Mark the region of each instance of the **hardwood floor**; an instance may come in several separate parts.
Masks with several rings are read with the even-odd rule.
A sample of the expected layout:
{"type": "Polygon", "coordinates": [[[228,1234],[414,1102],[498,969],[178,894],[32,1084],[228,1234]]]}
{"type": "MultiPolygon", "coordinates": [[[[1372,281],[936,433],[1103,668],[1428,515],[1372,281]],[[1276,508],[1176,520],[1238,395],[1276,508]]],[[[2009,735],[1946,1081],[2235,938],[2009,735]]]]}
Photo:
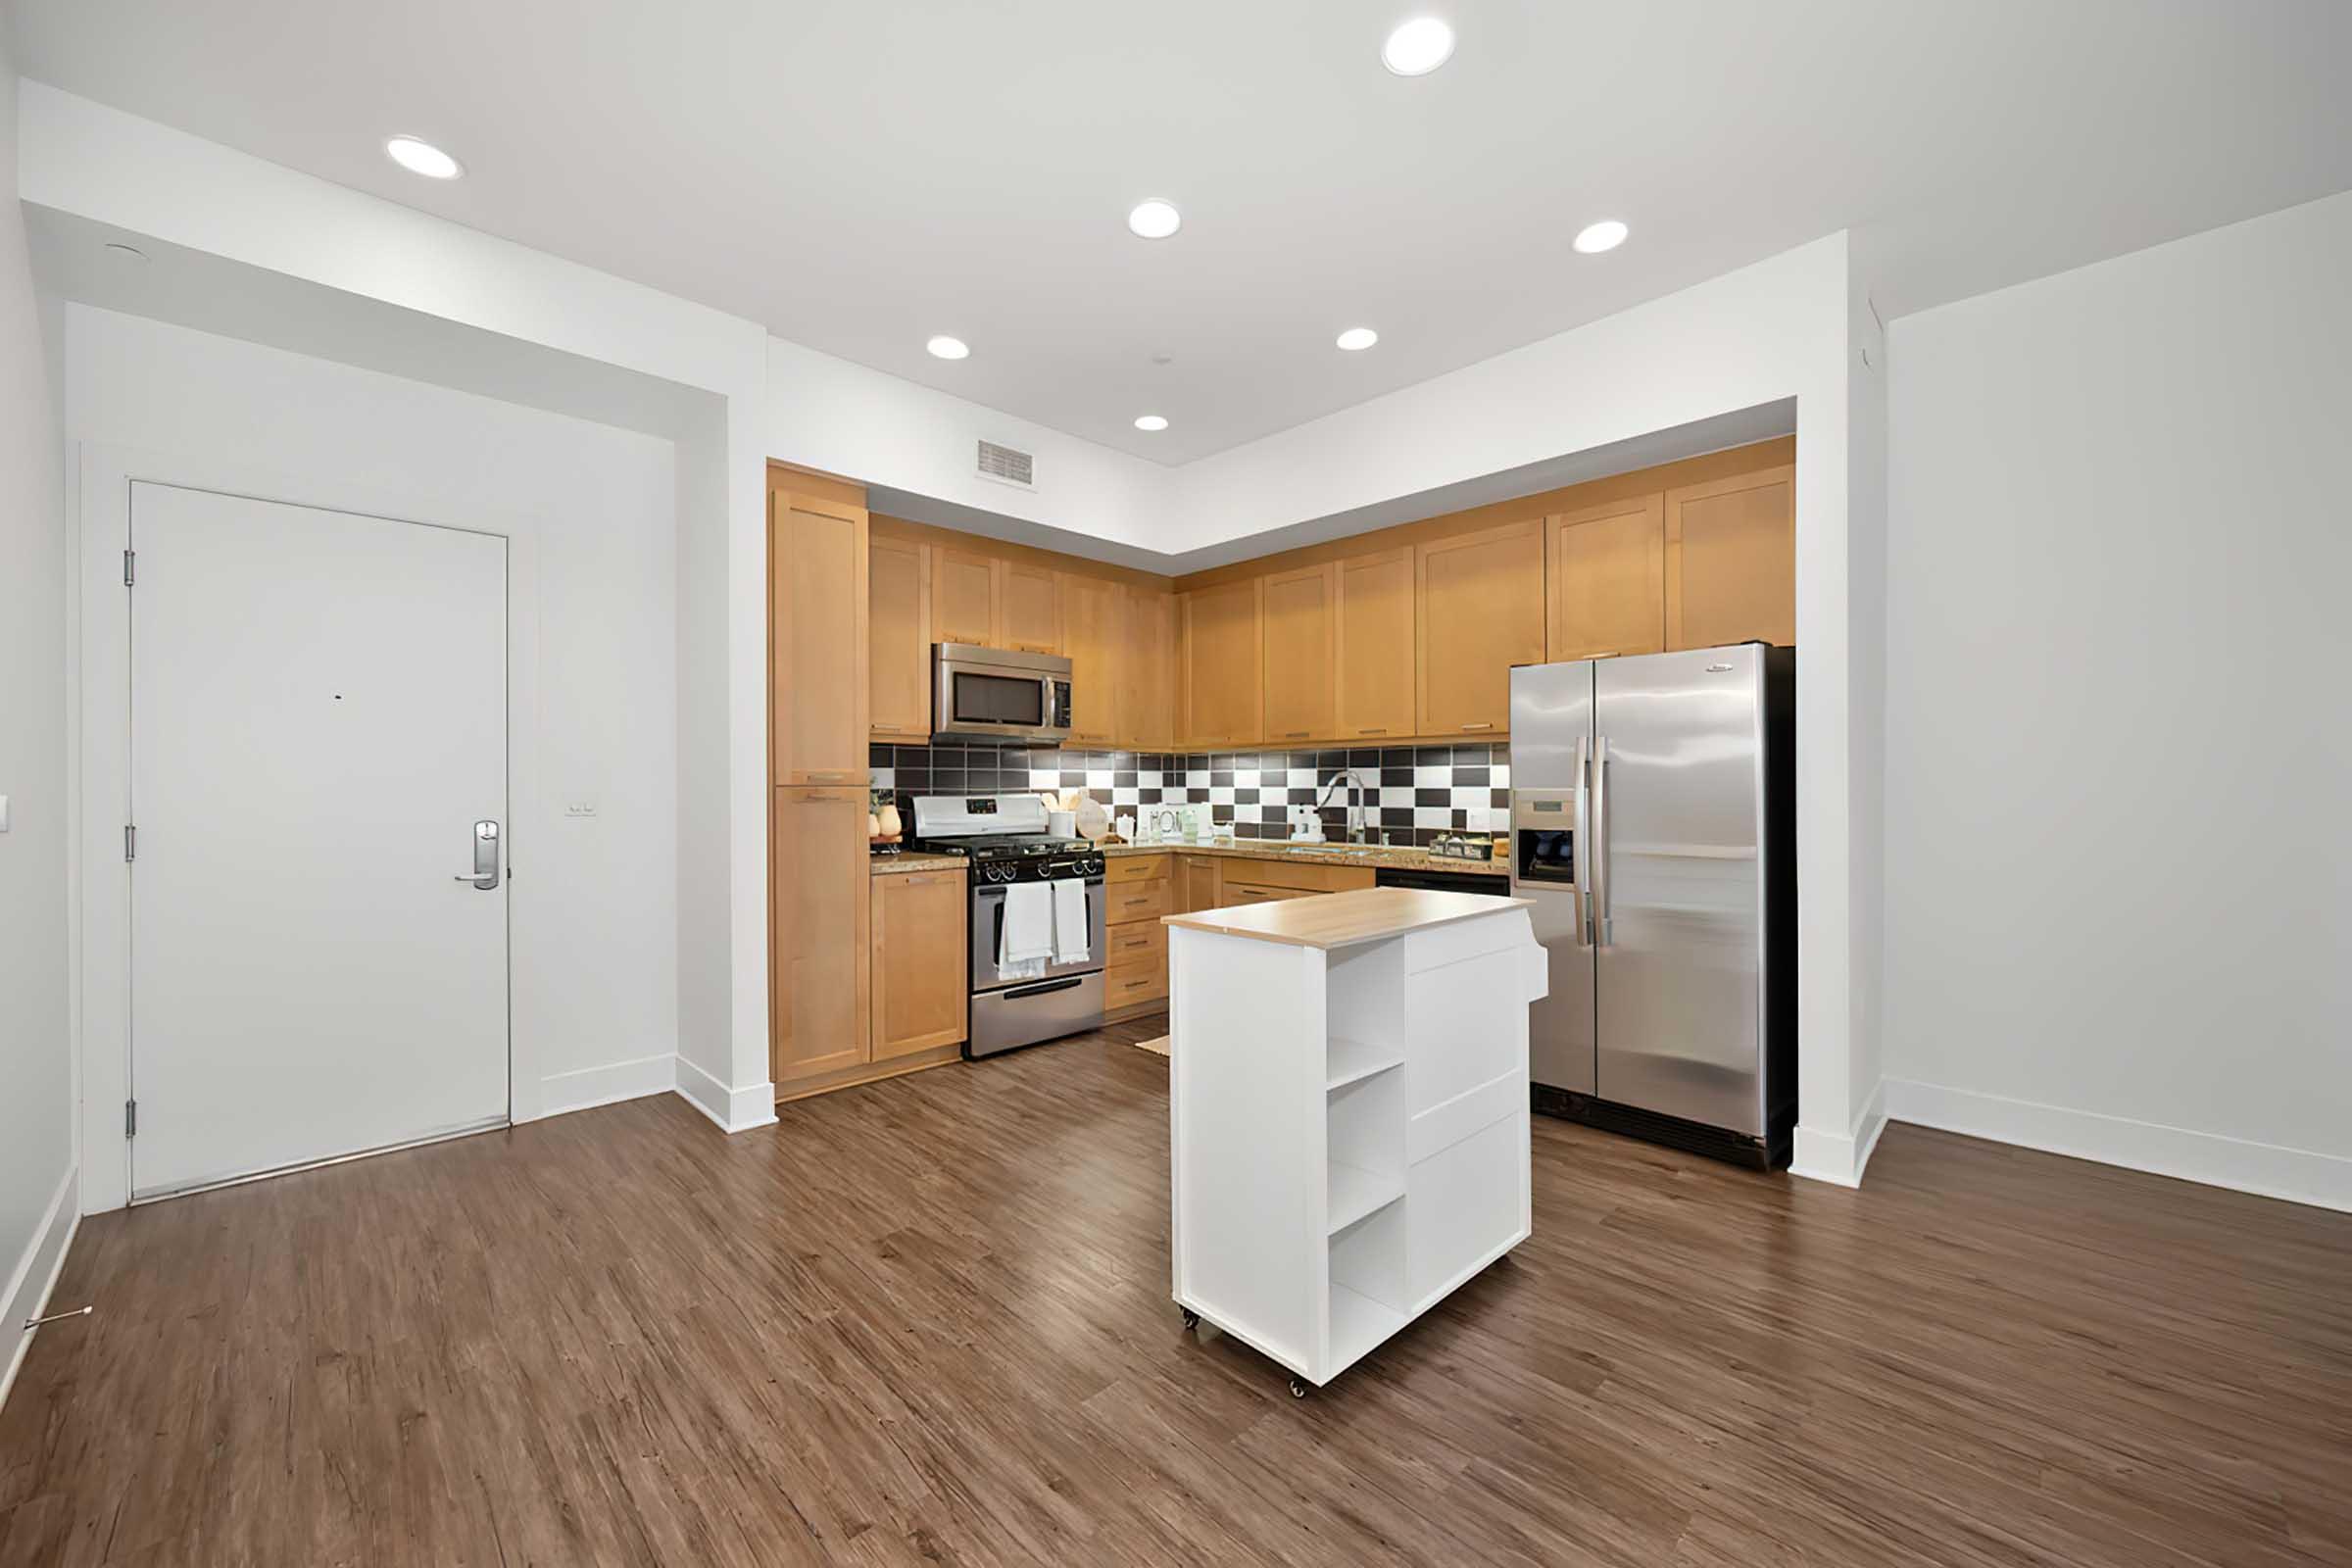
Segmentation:
{"type": "Polygon", "coordinates": [[[1534,1239],[1328,1388],[1295,1402],[1278,1368],[1229,1340],[1184,1335],[1168,1296],[1165,1063],[1128,1044],[1162,1027],[1147,1018],[1085,1039],[785,1105],[780,1126],[729,1140],[669,1096],[88,1220],[74,1245],[54,1307],[97,1301],[96,1316],[41,1331],[0,1422],[0,1562],[12,1564],[1308,1563],[2270,1565],[2352,1562],[2352,1218],[1900,1127],[1888,1131],[1860,1194],[1764,1176],[1538,1118],[1534,1239]]]}

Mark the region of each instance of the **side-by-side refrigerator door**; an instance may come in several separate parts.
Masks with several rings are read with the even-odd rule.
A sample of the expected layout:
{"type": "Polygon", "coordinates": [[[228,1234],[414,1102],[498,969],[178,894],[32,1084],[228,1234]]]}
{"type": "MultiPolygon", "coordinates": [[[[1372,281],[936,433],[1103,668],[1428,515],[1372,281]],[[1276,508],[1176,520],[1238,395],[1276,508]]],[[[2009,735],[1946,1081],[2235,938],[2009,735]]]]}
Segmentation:
{"type": "Polygon", "coordinates": [[[1761,878],[1764,648],[1748,645],[1601,662],[1595,665],[1593,816],[1598,1095],[1601,1099],[1750,1136],[1764,1135],[1760,1027],[1763,921],[1761,878]]]}
{"type": "Polygon", "coordinates": [[[1587,908],[1583,844],[1590,804],[1586,781],[1592,730],[1593,662],[1580,662],[1516,667],[1511,672],[1511,893],[1533,901],[1532,922],[1548,963],[1548,993],[1530,1006],[1530,1076],[1536,1085],[1591,1096],[1595,1090],[1593,957],[1587,908]]]}

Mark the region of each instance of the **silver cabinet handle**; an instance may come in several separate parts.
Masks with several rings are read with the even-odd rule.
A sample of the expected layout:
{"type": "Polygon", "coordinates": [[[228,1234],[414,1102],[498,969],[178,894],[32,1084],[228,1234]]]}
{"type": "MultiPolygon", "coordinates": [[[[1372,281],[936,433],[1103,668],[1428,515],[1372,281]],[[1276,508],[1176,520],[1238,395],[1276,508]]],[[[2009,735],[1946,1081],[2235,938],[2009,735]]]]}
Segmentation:
{"type": "Polygon", "coordinates": [[[484,819],[474,823],[473,836],[474,871],[457,876],[454,880],[470,882],[478,889],[486,891],[495,890],[501,882],[500,854],[500,826],[496,820],[484,819]]]}

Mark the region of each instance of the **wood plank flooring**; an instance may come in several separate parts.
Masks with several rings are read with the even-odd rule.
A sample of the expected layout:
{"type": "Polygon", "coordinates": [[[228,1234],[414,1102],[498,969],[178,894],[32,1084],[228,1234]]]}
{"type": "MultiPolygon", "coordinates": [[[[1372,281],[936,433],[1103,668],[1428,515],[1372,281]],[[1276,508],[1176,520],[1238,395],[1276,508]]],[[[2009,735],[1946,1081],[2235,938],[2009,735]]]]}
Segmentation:
{"type": "Polygon", "coordinates": [[[1294,1402],[1279,1369],[1227,1339],[1186,1336],[1168,1297],[1165,1063],[1128,1044],[1163,1027],[1146,1018],[1089,1038],[786,1105],[780,1126],[729,1140],[669,1096],[89,1220],[76,1241],[54,1305],[98,1304],[96,1316],[41,1331],[0,1422],[0,1564],[1503,1563],[1677,1565],[2262,1565],[2352,1562],[2352,1218],[1900,1127],[1888,1131],[1860,1194],[1751,1173],[1538,1118],[1534,1239],[1323,1392],[1294,1402]]]}

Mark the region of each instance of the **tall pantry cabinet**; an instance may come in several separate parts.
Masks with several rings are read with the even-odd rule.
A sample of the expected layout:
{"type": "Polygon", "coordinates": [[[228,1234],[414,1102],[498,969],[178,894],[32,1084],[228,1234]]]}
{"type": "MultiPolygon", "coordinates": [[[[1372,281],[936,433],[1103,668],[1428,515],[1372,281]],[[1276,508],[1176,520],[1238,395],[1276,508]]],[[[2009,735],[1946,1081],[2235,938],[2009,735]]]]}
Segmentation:
{"type": "Polygon", "coordinates": [[[861,487],[773,466],[769,471],[771,823],[771,1075],[781,1095],[797,1084],[853,1069],[870,1058],[868,944],[870,898],[866,861],[869,620],[868,516],[861,487]]]}

